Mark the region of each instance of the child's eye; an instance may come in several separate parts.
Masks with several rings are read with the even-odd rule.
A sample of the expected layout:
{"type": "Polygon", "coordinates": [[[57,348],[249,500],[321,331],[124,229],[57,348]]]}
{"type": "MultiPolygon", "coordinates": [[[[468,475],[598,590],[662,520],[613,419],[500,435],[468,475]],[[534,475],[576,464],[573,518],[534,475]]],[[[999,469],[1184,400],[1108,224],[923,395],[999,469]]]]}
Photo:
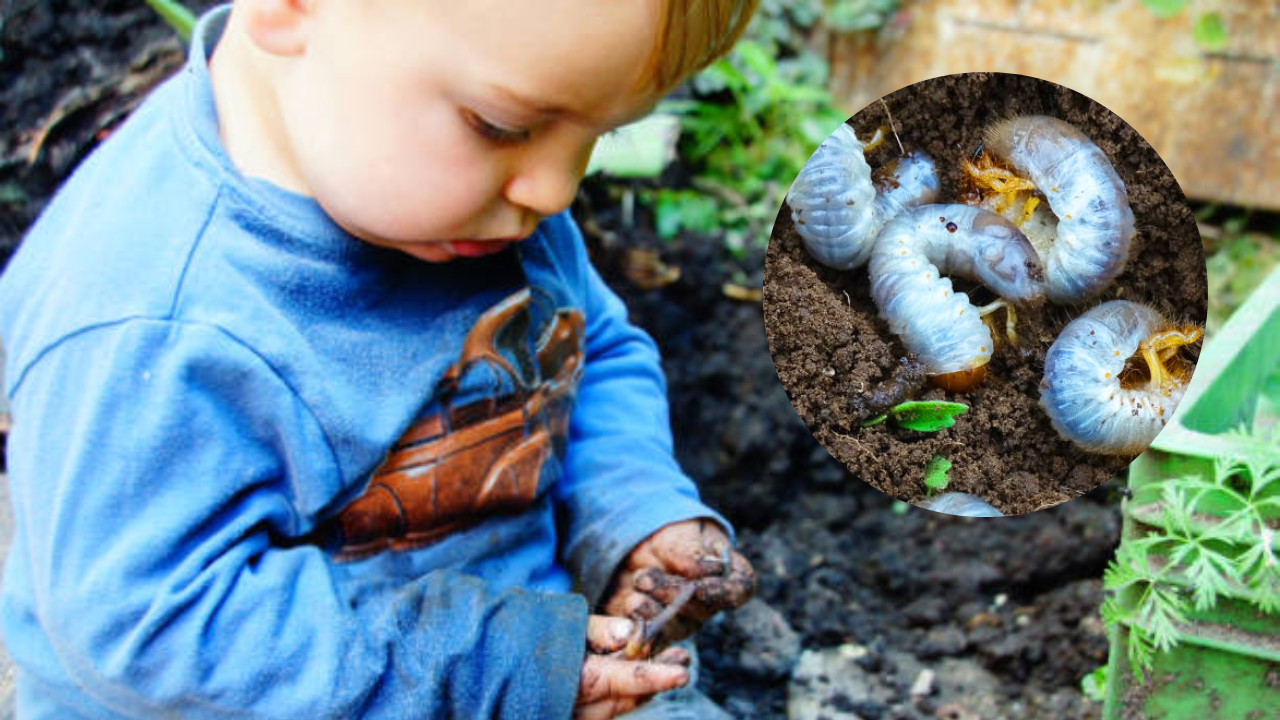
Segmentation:
{"type": "Polygon", "coordinates": [[[468,110],[463,110],[463,116],[469,126],[481,136],[497,144],[504,145],[518,144],[527,141],[531,135],[531,131],[527,129],[515,129],[503,127],[487,120],[475,112],[468,110]]]}

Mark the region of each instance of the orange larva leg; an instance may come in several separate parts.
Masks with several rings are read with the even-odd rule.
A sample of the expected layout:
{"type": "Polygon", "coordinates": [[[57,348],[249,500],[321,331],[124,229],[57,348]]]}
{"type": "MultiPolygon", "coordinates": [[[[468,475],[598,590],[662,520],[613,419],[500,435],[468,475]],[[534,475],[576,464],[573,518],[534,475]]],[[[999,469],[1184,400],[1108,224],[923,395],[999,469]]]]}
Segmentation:
{"type": "Polygon", "coordinates": [[[1184,328],[1156,332],[1138,345],[1143,355],[1151,375],[1152,387],[1160,387],[1173,378],[1164,363],[1171,358],[1178,348],[1199,341],[1204,333],[1197,326],[1188,326],[1184,328]]]}
{"type": "Polygon", "coordinates": [[[964,168],[978,186],[984,189],[989,189],[1000,196],[996,204],[996,212],[1001,212],[1015,201],[1020,192],[1036,190],[1034,183],[1028,179],[1018,176],[1011,171],[1001,167],[981,167],[965,160],[964,168]]]}
{"type": "Polygon", "coordinates": [[[1039,198],[1033,196],[1026,199],[1024,204],[1021,215],[1017,223],[1020,227],[1030,220],[1034,210],[1039,204],[1039,198]]]}

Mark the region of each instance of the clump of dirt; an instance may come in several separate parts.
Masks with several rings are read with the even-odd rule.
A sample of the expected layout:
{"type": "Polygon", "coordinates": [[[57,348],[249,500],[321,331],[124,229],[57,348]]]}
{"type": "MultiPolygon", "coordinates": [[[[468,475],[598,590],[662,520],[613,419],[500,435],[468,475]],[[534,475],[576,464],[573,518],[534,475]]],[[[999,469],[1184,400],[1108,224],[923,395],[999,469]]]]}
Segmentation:
{"type": "MultiPolygon", "coordinates": [[[[821,266],[806,253],[785,205],[779,213],[767,252],[764,306],[768,343],[780,378],[799,416],[821,444],[861,479],[893,497],[913,502],[923,499],[925,469],[935,454],[951,460],[948,489],[979,495],[1006,514],[1020,514],[1059,504],[1098,486],[1134,459],[1085,453],[1057,434],[1038,402],[1045,352],[1067,323],[1101,300],[1120,298],[1148,303],[1167,317],[1203,324],[1207,308],[1207,284],[1203,251],[1192,212],[1168,167],[1132,127],[1101,105],[1065,87],[1029,77],[996,73],[975,73],[931,79],[897,91],[884,99],[905,149],[926,151],[937,161],[941,183],[940,202],[956,202],[963,172],[961,163],[980,146],[984,127],[1005,117],[1038,113],[1061,118],[1081,130],[1107,154],[1127,189],[1138,231],[1125,270],[1101,297],[1077,307],[1046,306],[1017,314],[1021,346],[998,346],[984,382],[972,393],[958,394],[926,387],[916,399],[959,401],[971,406],[954,427],[928,435],[887,425],[860,426],[866,416],[856,399],[888,384],[907,352],[880,317],[871,296],[866,266],[846,273],[821,266]]],[[[888,120],[884,106],[875,102],[849,120],[859,137],[869,137],[888,120]]],[[[898,157],[898,145],[892,138],[867,155],[873,169],[898,157]]],[[[994,298],[984,288],[957,281],[956,286],[980,301],[994,298]]]]}

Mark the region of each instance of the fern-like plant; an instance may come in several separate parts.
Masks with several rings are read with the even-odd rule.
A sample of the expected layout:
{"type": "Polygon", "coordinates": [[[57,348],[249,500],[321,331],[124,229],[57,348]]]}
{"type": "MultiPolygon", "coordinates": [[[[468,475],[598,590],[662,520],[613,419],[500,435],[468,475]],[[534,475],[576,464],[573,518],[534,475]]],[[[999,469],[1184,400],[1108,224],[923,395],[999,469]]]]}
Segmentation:
{"type": "Polygon", "coordinates": [[[1271,486],[1280,480],[1280,445],[1237,430],[1239,453],[1216,459],[1211,477],[1196,475],[1168,479],[1158,482],[1162,521],[1145,536],[1125,540],[1104,574],[1104,586],[1109,592],[1102,608],[1103,621],[1113,630],[1120,622],[1128,626],[1127,654],[1130,666],[1141,676],[1152,668],[1153,652],[1172,649],[1190,610],[1211,610],[1222,596],[1246,597],[1263,613],[1280,611],[1280,571],[1273,547],[1275,529],[1270,524],[1280,513],[1280,494],[1271,486]],[[1215,508],[1211,517],[1202,511],[1206,506],[1215,508]]]}

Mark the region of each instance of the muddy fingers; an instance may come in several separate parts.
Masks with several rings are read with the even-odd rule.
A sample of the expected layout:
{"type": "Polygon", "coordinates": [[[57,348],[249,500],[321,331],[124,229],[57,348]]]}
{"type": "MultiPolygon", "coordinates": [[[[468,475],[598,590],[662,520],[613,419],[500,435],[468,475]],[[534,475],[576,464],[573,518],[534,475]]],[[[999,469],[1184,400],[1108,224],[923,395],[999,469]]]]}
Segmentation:
{"type": "Polygon", "coordinates": [[[583,720],[606,720],[631,710],[657,693],[684,686],[688,682],[689,672],[682,662],[675,661],[679,654],[665,654],[666,662],[650,661],[633,661],[601,655],[588,654],[583,664],[574,716],[583,720]]]}

